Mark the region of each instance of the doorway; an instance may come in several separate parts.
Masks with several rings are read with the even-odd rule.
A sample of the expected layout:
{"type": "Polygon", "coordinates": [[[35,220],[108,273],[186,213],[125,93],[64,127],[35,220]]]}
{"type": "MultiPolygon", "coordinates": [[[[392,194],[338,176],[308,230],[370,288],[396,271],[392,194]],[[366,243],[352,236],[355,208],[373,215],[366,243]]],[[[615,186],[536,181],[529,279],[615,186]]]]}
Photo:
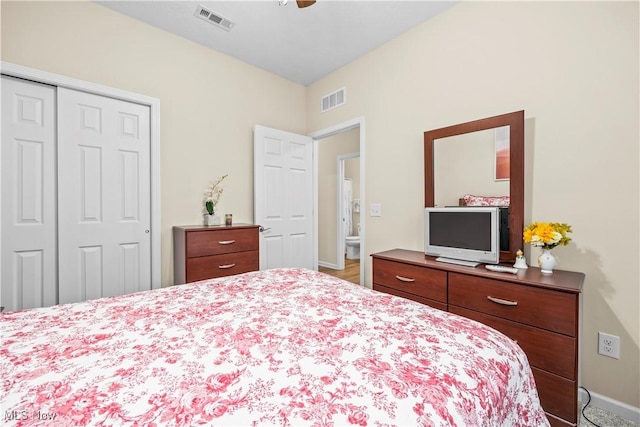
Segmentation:
{"type": "Polygon", "coordinates": [[[358,183],[358,195],[353,197],[350,203],[353,209],[353,200],[359,199],[359,206],[364,206],[364,179],[365,175],[364,162],[364,118],[362,117],[310,134],[314,141],[314,166],[316,235],[316,257],[319,271],[325,272],[338,277],[349,276],[345,279],[364,286],[364,262],[366,227],[365,221],[358,216],[354,222],[352,217],[351,235],[357,234],[358,224],[360,224],[359,255],[356,259],[350,259],[345,256],[345,230],[343,226],[343,193],[342,188],[345,166],[343,161],[355,158],[358,165],[357,172],[350,178],[358,183]]]}
{"type": "Polygon", "coordinates": [[[335,136],[324,140],[320,144],[319,168],[318,172],[321,176],[323,172],[329,176],[319,180],[319,193],[320,205],[325,209],[319,208],[319,228],[318,241],[319,249],[318,270],[360,285],[360,182],[359,175],[360,163],[359,152],[338,155],[337,159],[330,156],[336,151],[336,147],[329,144],[337,144],[338,151],[357,149],[349,139],[359,142],[359,130],[355,129],[342,135],[348,137],[334,141],[335,136]],[[335,169],[330,167],[332,159],[335,163],[335,169]],[[335,239],[330,238],[333,236],[331,229],[335,229],[335,239]],[[330,209],[335,209],[332,218],[330,209]],[[323,151],[329,151],[328,155],[323,155],[323,151]],[[333,197],[334,203],[329,203],[333,197]]]}

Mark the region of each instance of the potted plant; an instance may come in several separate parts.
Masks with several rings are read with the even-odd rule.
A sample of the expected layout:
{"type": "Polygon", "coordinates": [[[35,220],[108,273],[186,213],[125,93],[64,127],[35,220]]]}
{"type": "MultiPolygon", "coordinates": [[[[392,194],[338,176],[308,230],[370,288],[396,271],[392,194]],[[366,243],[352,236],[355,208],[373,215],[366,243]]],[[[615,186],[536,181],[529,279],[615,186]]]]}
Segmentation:
{"type": "Polygon", "coordinates": [[[223,188],[221,186],[222,181],[227,178],[228,174],[220,176],[205,190],[203,203],[204,207],[203,211],[204,219],[204,225],[218,225],[221,223],[219,215],[216,215],[216,206],[223,192],[223,188]]]}

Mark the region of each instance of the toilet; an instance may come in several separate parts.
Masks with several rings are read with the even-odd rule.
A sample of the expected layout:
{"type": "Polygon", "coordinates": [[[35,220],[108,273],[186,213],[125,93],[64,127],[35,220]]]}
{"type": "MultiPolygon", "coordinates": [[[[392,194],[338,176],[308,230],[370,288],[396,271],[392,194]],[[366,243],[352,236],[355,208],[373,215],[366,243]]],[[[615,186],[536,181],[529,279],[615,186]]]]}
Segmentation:
{"type": "Polygon", "coordinates": [[[348,236],[345,238],[346,252],[346,259],[360,259],[360,224],[358,224],[357,229],[357,235],[353,236],[348,236]]]}

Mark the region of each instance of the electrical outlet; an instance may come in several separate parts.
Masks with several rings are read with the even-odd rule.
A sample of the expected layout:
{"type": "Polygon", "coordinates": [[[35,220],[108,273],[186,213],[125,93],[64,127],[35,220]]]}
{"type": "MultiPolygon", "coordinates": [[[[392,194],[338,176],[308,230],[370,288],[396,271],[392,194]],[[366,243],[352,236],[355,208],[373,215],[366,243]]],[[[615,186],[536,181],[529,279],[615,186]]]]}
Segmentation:
{"type": "Polygon", "coordinates": [[[381,204],[379,203],[372,203],[370,206],[370,216],[373,217],[381,217],[382,215],[382,211],[381,204]]]}
{"type": "Polygon", "coordinates": [[[598,353],[606,356],[618,359],[620,358],[620,340],[618,336],[616,336],[600,332],[598,334],[598,353]]]}

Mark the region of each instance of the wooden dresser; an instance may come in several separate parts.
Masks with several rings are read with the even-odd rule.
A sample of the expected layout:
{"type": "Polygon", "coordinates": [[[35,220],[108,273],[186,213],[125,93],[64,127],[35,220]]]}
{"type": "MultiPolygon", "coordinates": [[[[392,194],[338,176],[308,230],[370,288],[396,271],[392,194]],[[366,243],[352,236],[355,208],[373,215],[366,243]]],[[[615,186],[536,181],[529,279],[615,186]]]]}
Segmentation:
{"type": "Polygon", "coordinates": [[[173,226],[174,263],[174,284],[179,284],[259,270],[259,225],[238,224],[230,226],[173,226]]]}
{"type": "Polygon", "coordinates": [[[490,326],[517,341],[528,357],[534,376],[542,405],[552,426],[576,426],[578,421],[578,369],[580,297],[584,277],[584,273],[556,270],[551,274],[542,274],[538,267],[530,267],[515,274],[492,272],[480,265],[474,268],[441,263],[419,251],[397,249],[373,254],[373,289],[413,300],[476,320],[490,326]]]}

